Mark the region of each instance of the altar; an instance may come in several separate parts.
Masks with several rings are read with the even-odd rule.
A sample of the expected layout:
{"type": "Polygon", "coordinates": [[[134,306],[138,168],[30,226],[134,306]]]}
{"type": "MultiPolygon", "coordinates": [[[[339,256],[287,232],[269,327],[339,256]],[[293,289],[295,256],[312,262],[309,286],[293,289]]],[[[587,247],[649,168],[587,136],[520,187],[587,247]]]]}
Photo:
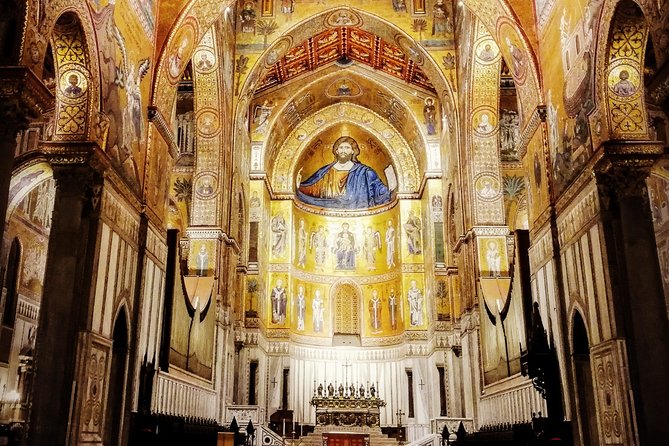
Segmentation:
{"type": "Polygon", "coordinates": [[[321,435],[323,439],[322,446],[370,446],[370,439],[368,434],[344,433],[325,433],[321,435]]]}
{"type": "Polygon", "coordinates": [[[373,384],[368,389],[361,385],[358,389],[352,384],[345,386],[340,383],[337,389],[331,382],[326,388],[321,383],[315,391],[310,403],[316,410],[316,426],[335,426],[380,427],[380,408],[387,404],[377,396],[377,390],[373,384]]]}

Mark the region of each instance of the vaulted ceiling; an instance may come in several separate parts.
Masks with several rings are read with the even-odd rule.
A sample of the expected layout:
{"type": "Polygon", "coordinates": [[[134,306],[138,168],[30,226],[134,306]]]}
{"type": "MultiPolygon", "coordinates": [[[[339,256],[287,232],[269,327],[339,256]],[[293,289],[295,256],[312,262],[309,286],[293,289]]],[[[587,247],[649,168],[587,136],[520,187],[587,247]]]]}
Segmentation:
{"type": "Polygon", "coordinates": [[[434,87],[426,75],[403,50],[371,33],[355,27],[339,27],[334,29],[329,29],[315,35],[293,48],[271,66],[255,91],[260,92],[281,84],[314,70],[332,63],[337,63],[344,66],[349,65],[353,60],[383,72],[433,93],[435,92],[434,87]]]}

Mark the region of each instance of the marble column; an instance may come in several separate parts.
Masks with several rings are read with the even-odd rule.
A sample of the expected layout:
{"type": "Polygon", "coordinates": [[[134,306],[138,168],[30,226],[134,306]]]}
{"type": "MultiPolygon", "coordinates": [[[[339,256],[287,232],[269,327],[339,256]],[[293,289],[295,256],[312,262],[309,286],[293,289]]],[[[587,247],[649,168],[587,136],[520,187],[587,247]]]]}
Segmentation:
{"type": "MultiPolygon", "coordinates": [[[[666,403],[669,398],[669,323],[667,319],[661,275],[649,201],[645,181],[655,160],[664,153],[662,143],[638,142],[610,142],[603,147],[602,155],[594,168],[602,210],[602,221],[609,272],[615,333],[610,346],[593,346],[591,351],[596,403],[601,424],[600,440],[616,436],[615,425],[612,432],[607,432],[604,418],[617,412],[624,424],[621,430],[631,432],[636,421],[640,444],[652,443],[655,439],[669,437],[669,425],[666,421],[666,403]],[[635,414],[625,417],[624,402],[627,398],[626,386],[631,386],[635,414]],[[615,396],[619,392],[622,401],[617,402],[615,396]]],[[[630,437],[625,445],[635,441],[630,437]]]]}
{"type": "Polygon", "coordinates": [[[70,424],[78,400],[88,395],[91,399],[91,417],[97,417],[101,427],[105,408],[103,399],[106,377],[99,369],[93,372],[101,377],[99,382],[76,382],[81,369],[89,358],[80,358],[83,352],[92,351],[91,345],[96,341],[86,332],[92,300],[91,295],[99,221],[99,208],[102,177],[91,165],[96,146],[88,143],[54,143],[46,147],[52,167],[56,186],[52,224],[45,269],[44,288],[36,340],[35,371],[32,404],[28,432],[28,444],[36,445],[69,444],[70,424]]]}

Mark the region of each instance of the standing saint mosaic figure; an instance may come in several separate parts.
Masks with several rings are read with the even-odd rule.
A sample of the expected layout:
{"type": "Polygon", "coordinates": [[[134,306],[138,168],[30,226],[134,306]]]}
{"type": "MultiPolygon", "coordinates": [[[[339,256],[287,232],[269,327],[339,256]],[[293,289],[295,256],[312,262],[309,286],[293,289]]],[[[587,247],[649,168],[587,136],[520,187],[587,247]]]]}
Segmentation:
{"type": "Polygon", "coordinates": [[[407,295],[410,311],[410,322],[411,326],[419,326],[423,325],[423,313],[422,308],[423,296],[421,290],[417,286],[416,280],[411,280],[409,289],[407,295]]]}
{"type": "Polygon", "coordinates": [[[420,219],[413,210],[410,210],[408,218],[404,225],[407,238],[407,246],[409,254],[422,254],[422,238],[421,234],[422,230],[422,224],[420,219]]]}

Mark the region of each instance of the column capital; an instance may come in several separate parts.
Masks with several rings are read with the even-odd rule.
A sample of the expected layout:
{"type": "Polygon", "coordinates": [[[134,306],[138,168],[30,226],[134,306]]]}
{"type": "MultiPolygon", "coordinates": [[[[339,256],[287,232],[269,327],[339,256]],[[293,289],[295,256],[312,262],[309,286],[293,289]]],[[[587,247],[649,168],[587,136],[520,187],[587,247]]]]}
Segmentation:
{"type": "Polygon", "coordinates": [[[81,166],[87,166],[101,174],[111,168],[108,158],[102,151],[97,142],[91,141],[41,141],[38,149],[35,154],[44,158],[54,169],[81,166]]]}
{"type": "Polygon", "coordinates": [[[0,117],[2,124],[0,128],[0,135],[13,137],[19,131],[27,128],[30,119],[36,119],[55,107],[55,99],[53,94],[29,68],[21,66],[12,67],[0,67],[0,117]]]}
{"type": "Polygon", "coordinates": [[[657,159],[665,153],[663,143],[654,141],[609,141],[602,145],[595,156],[594,171],[598,186],[621,195],[634,195],[645,194],[645,181],[657,159]]]}

